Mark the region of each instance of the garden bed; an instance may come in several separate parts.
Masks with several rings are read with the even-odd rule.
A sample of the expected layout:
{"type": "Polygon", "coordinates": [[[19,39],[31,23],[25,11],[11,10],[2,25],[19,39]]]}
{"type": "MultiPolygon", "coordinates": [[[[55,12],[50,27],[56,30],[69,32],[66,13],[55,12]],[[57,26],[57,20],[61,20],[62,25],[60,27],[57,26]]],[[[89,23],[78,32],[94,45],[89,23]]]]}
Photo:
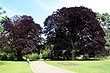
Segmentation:
{"type": "Polygon", "coordinates": [[[62,63],[55,63],[57,64],[65,66],[76,66],[81,64],[77,64],[66,62],[62,63]]]}

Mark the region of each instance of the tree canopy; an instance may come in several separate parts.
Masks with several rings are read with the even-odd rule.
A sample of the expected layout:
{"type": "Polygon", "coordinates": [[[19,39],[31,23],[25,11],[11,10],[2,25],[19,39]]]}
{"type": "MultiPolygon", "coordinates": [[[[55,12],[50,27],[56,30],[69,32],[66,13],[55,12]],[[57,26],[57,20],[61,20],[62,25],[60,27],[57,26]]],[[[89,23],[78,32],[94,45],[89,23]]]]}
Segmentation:
{"type": "MultiPolygon", "coordinates": [[[[56,46],[61,48],[58,49],[64,50],[64,49],[71,50],[72,53],[73,51],[75,55],[76,52],[76,55],[81,54],[86,54],[94,56],[96,55],[101,56],[105,56],[106,54],[105,49],[104,47],[106,42],[104,38],[105,34],[103,30],[100,25],[100,24],[96,18],[96,12],[95,14],[92,10],[82,6],[80,7],[74,7],[66,8],[66,7],[56,10],[58,11],[53,12],[53,14],[47,17],[44,23],[44,28],[45,26],[44,32],[46,36],[47,34],[47,39],[48,43],[50,43],[54,45],[54,47],[56,46]]],[[[55,48],[57,49],[59,48],[55,48]]]]}
{"type": "MultiPolygon", "coordinates": [[[[4,11],[1,5],[0,10],[0,15],[4,14],[5,13],[6,13],[5,9],[4,11]]],[[[0,23],[6,20],[8,18],[1,16],[0,18],[3,18],[1,19],[0,19],[0,23]]]]}
{"type": "Polygon", "coordinates": [[[96,14],[96,20],[97,18],[100,23],[102,27],[103,25],[103,29],[105,25],[108,29],[108,21],[110,17],[110,15],[107,13],[99,14],[97,11],[96,14]]]}
{"type": "MultiPolygon", "coordinates": [[[[5,10],[4,11],[1,5],[0,10],[0,15],[1,15],[7,12],[5,10]]],[[[0,23],[6,20],[7,19],[5,15],[5,17],[3,16],[1,16],[0,19],[0,23]]],[[[0,33],[3,33],[4,30],[2,26],[0,26],[0,33]]]]}
{"type": "Polygon", "coordinates": [[[24,54],[28,54],[26,53],[32,52],[36,50],[37,50],[37,46],[41,43],[39,42],[41,38],[40,39],[41,32],[42,34],[42,29],[40,25],[34,22],[32,17],[30,16],[24,15],[22,16],[15,16],[11,18],[7,18],[7,20],[3,22],[2,21],[3,28],[4,26],[4,31],[5,37],[2,37],[1,40],[2,40],[1,44],[1,48],[0,48],[1,50],[6,52],[13,53],[17,58],[17,60],[22,60],[22,55],[24,54]],[[6,40],[3,40],[4,39],[6,40]],[[4,43],[6,44],[3,44],[4,43]]]}

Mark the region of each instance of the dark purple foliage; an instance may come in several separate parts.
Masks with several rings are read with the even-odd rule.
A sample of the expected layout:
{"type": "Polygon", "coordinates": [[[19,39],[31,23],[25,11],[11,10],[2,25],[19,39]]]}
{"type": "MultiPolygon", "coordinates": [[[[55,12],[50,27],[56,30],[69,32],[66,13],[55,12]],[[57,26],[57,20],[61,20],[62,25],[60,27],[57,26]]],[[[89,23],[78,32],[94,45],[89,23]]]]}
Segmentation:
{"type": "Polygon", "coordinates": [[[7,40],[2,41],[6,43],[2,44],[4,43],[0,44],[2,45],[2,51],[14,53],[14,55],[18,58],[16,59],[21,60],[22,58],[22,54],[24,53],[26,54],[30,52],[32,53],[33,51],[37,50],[37,46],[38,46],[40,42],[39,42],[41,37],[40,36],[42,32],[42,29],[39,24],[38,24],[34,22],[32,17],[30,16],[22,15],[24,16],[15,16],[10,19],[11,18],[7,18],[7,21],[4,21],[2,24],[4,28],[5,32],[3,33],[5,33],[5,37],[2,37],[1,40],[3,40],[3,38],[7,40]],[[5,49],[3,48],[4,46],[5,48],[5,49]],[[7,42],[8,41],[10,42],[7,42]]]}
{"type": "Polygon", "coordinates": [[[68,49],[68,51],[76,50],[74,51],[77,53],[79,54],[77,55],[83,54],[96,55],[105,56],[106,54],[104,46],[105,46],[106,40],[104,38],[105,34],[103,30],[100,25],[100,24],[96,18],[96,15],[92,10],[82,6],[80,7],[75,7],[65,8],[65,7],[61,9],[59,9],[56,11],[51,15],[47,17],[44,23],[44,28],[45,26],[44,32],[47,36],[47,40],[49,44],[50,43],[54,45],[55,45],[56,48],[54,49],[61,50],[68,49]]]}

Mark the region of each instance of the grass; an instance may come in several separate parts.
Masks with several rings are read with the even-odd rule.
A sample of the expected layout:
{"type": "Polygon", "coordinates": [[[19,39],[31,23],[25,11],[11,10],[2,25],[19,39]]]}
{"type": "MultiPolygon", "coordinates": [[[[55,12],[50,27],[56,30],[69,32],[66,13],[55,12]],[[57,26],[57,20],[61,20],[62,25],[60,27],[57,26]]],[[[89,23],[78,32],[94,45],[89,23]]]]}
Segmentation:
{"type": "Polygon", "coordinates": [[[32,71],[30,66],[29,64],[28,66],[26,61],[0,61],[0,73],[33,73],[33,71],[32,71]]]}
{"type": "Polygon", "coordinates": [[[105,59],[107,60],[101,60],[97,61],[99,60],[93,61],[46,61],[44,62],[50,65],[52,65],[59,68],[74,72],[79,73],[110,73],[110,59],[105,59]],[[65,66],[57,64],[55,63],[65,63],[66,62],[77,64],[81,64],[80,65],[72,66],[65,66]]]}

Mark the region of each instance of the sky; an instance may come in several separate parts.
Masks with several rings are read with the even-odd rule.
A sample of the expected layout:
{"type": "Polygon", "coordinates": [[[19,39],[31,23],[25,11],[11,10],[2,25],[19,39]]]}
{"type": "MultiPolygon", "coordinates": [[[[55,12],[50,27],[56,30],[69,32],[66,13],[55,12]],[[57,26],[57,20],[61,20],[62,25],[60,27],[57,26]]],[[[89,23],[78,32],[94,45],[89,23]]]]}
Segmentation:
{"type": "Polygon", "coordinates": [[[99,12],[100,14],[105,13],[109,13],[110,15],[110,0],[0,0],[0,6],[2,6],[4,11],[5,10],[6,10],[6,14],[4,15],[8,15],[6,16],[11,17],[15,15],[23,15],[32,16],[32,17],[36,23],[40,24],[43,28],[44,24],[43,24],[46,18],[50,15],[52,15],[53,11],[57,11],[55,10],[60,9],[63,7],[73,7],[78,6],[76,7],[83,6],[87,7],[93,10],[93,12],[99,12]]]}

